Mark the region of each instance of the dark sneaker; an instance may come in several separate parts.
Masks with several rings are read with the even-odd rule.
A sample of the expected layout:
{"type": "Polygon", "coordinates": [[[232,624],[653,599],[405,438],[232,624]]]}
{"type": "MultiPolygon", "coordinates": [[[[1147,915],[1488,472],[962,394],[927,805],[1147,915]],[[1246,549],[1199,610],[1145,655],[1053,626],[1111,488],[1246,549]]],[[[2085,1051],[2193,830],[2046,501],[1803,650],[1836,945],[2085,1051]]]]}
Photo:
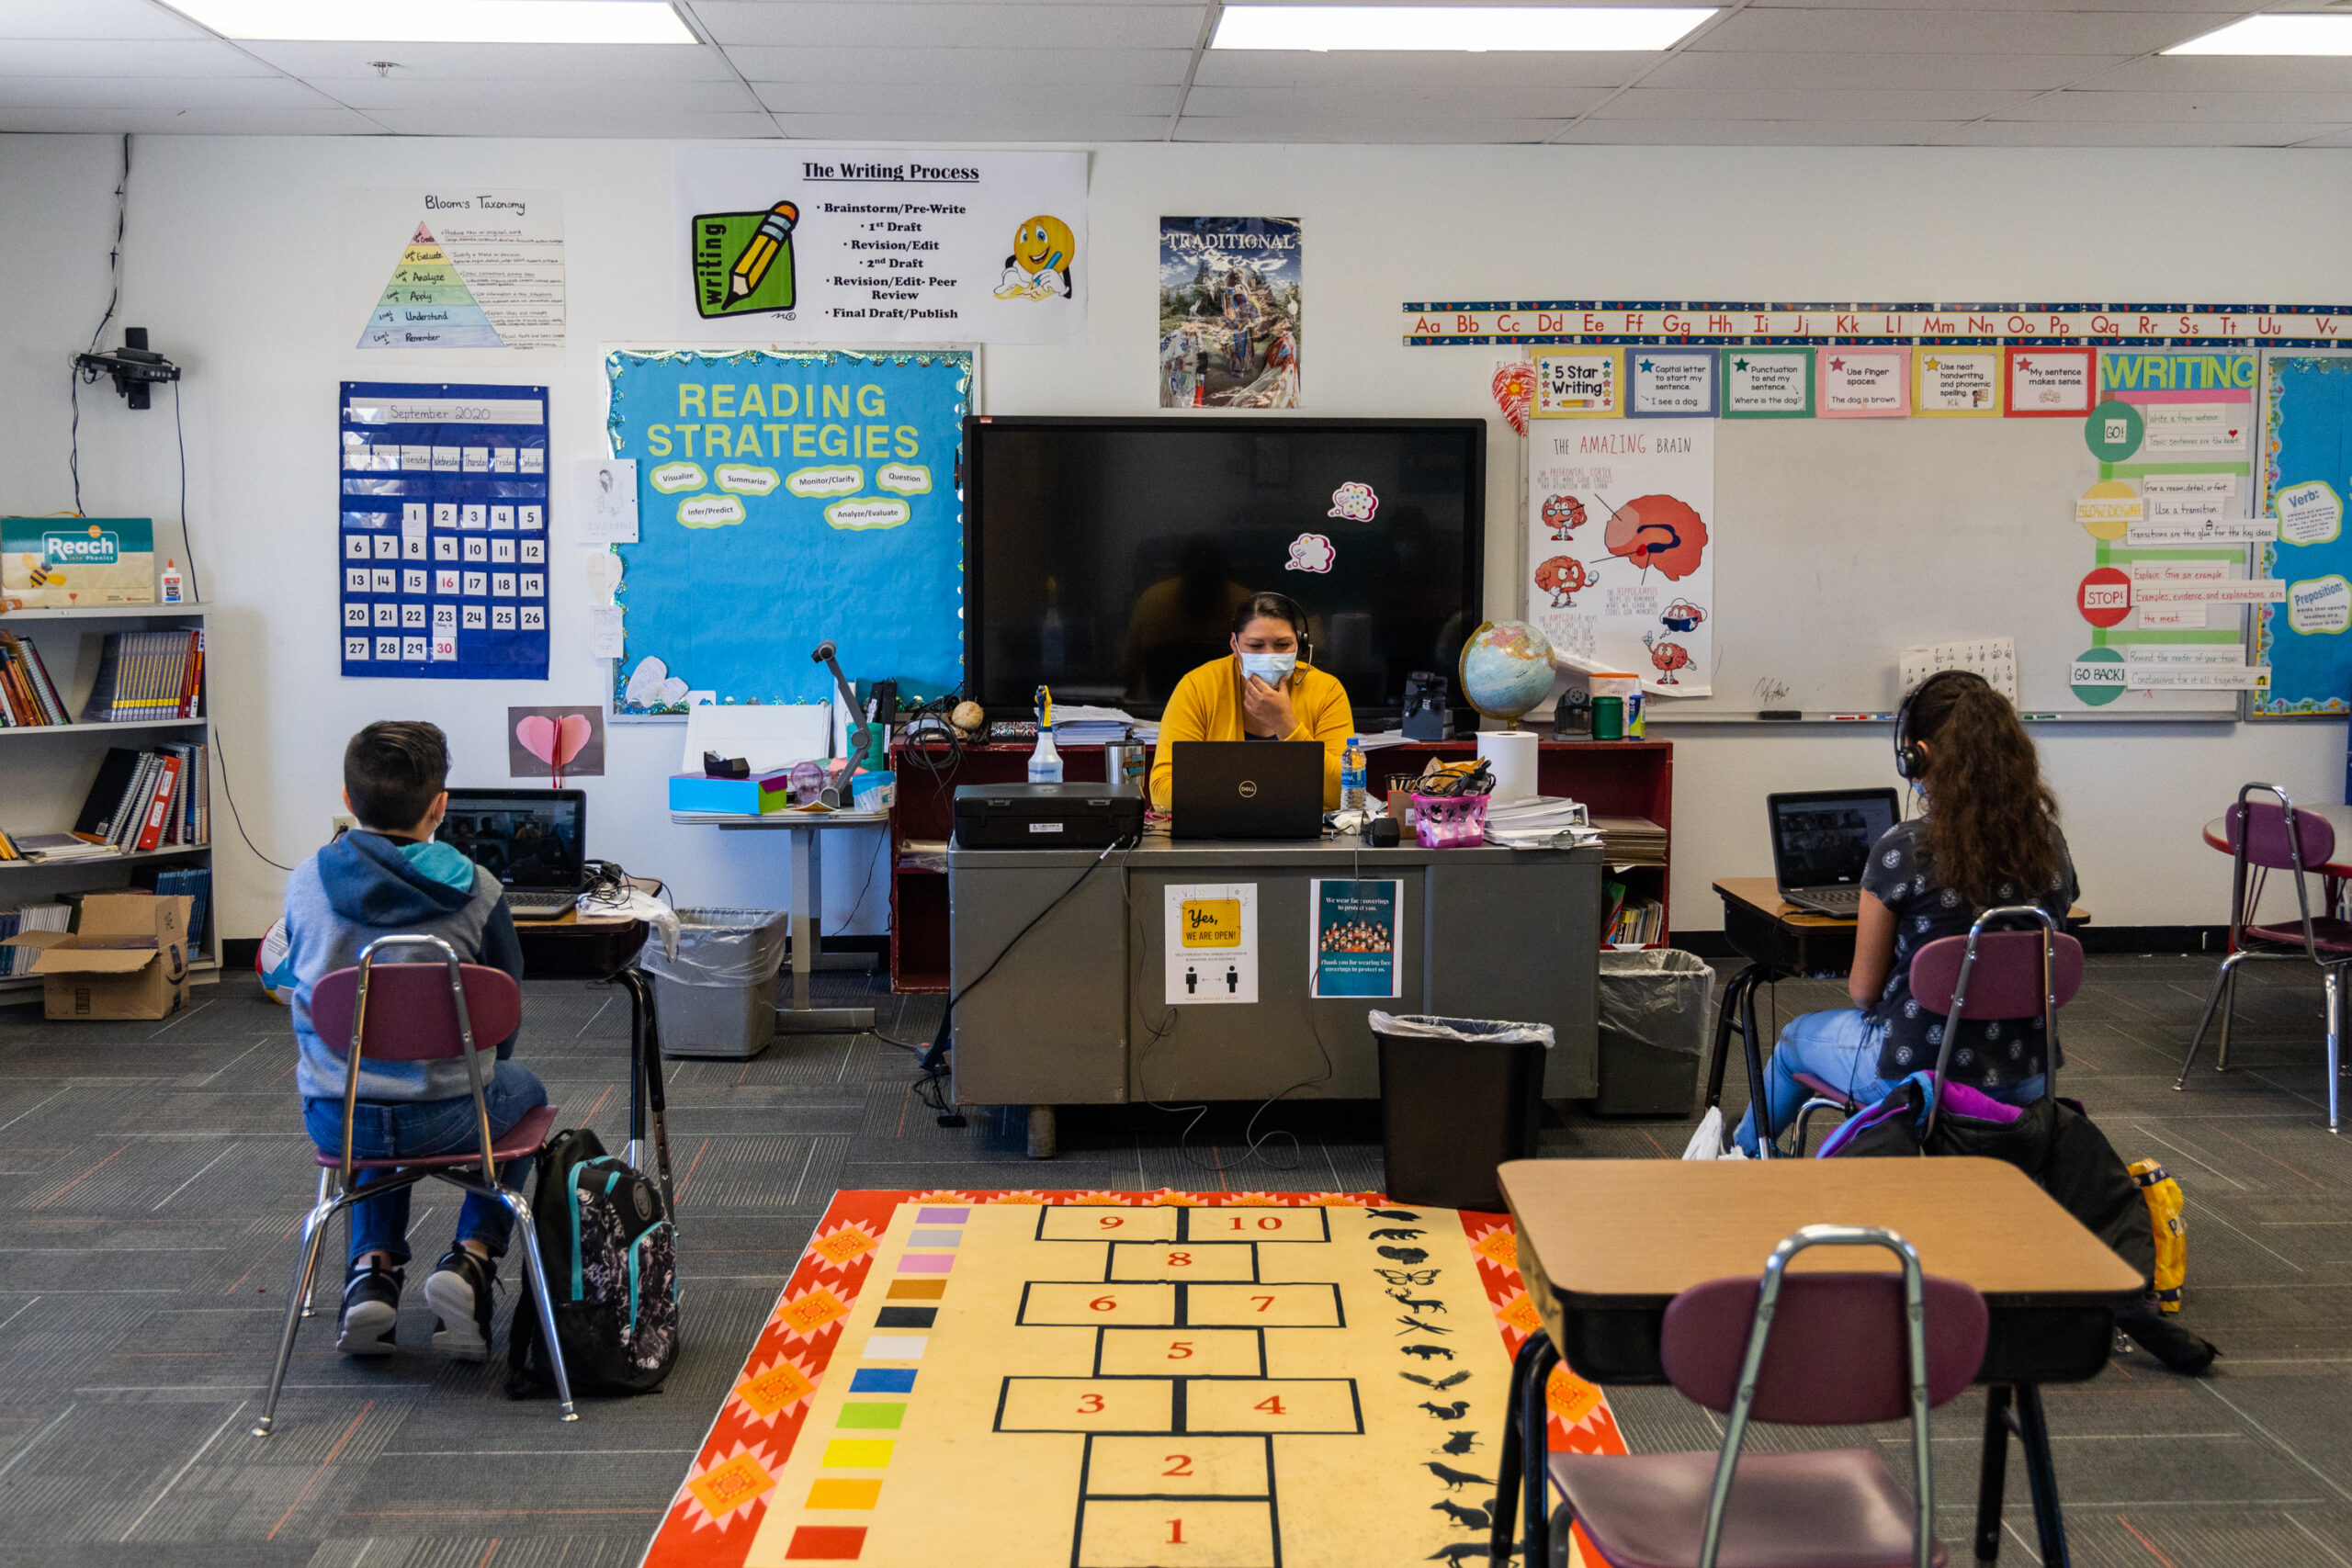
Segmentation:
{"type": "Polygon", "coordinates": [[[352,1266],[344,1290],[336,1348],[351,1356],[381,1356],[395,1351],[398,1305],[403,1284],[402,1271],[378,1264],[352,1266]]]}
{"type": "Polygon", "coordinates": [[[433,1345],[435,1349],[462,1360],[483,1361],[489,1357],[492,1311],[492,1294],[496,1278],[494,1261],[480,1258],[465,1247],[456,1247],[443,1256],[424,1286],[424,1298],[436,1315],[433,1345]]]}

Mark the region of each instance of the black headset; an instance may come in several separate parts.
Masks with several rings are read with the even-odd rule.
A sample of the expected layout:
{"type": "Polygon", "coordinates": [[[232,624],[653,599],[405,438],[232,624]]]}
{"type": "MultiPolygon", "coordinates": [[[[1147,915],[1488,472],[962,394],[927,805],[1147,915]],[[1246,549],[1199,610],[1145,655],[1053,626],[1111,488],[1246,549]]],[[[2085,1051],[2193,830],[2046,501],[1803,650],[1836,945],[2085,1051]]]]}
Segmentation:
{"type": "Polygon", "coordinates": [[[1895,770],[1899,777],[1910,783],[1923,778],[1927,769],[1927,757],[1911,735],[1910,728],[1915,709],[1924,694],[1939,683],[1955,679],[1983,680],[1973,671],[1950,669],[1938,671],[1920,682],[1905,695],[1895,716],[1893,736],[1895,770]]]}
{"type": "Polygon", "coordinates": [[[1250,595],[1250,601],[1272,600],[1277,603],[1283,617],[1294,626],[1299,640],[1299,661],[1310,665],[1314,662],[1306,613],[1298,602],[1286,594],[1272,591],[1262,591],[1250,595]]]}

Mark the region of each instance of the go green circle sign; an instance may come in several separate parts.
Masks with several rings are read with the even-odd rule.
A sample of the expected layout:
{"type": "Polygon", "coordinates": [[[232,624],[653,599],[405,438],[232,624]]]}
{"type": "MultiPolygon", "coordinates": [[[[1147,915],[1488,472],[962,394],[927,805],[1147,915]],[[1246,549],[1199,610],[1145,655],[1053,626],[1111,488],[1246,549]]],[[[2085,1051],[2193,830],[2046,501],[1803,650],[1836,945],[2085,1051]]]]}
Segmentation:
{"type": "Polygon", "coordinates": [[[2071,688],[2077,698],[2090,706],[2103,706],[2118,699],[2125,691],[2126,667],[2123,654],[2110,648],[2093,648],[2078,655],[2072,664],[2069,677],[2071,688]]]}
{"type": "Polygon", "coordinates": [[[2086,444],[2092,455],[2104,464],[2126,461],[2140,448],[2144,435],[2144,421],[2137,407],[2111,399],[2099,404],[2086,419],[2085,427],[2086,444]]]}

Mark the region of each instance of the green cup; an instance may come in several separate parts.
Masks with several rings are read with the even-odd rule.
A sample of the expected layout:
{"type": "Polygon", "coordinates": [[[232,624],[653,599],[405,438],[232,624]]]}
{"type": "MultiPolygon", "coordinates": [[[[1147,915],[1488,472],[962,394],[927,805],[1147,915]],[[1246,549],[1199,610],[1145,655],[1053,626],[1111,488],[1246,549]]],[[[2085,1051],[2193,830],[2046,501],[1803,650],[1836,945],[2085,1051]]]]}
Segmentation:
{"type": "Polygon", "coordinates": [[[1622,695],[1595,696],[1591,703],[1593,738],[1601,740],[1622,740],[1625,733],[1625,700],[1622,695]]]}

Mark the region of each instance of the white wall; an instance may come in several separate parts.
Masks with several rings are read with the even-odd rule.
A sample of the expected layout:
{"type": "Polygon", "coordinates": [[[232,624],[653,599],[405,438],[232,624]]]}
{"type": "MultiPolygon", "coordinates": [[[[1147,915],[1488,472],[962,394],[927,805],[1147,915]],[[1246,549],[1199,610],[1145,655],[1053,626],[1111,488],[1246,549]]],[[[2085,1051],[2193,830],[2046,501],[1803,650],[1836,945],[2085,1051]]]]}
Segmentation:
{"type": "MultiPolygon", "coordinates": [[[[1096,150],[1088,222],[1093,316],[1083,345],[985,351],[981,406],[1001,414],[1144,412],[1154,406],[1157,218],[1200,211],[1296,215],[1307,224],[1306,411],[1348,415],[1487,415],[1491,351],[1403,349],[1395,313],[1408,297],[2334,300],[2352,223],[2342,199],[2347,152],[1234,147],[1144,144],[1096,150]]],[[[373,372],[334,305],[337,188],[476,182],[562,189],[569,242],[570,350],[560,368],[465,375],[552,384],[553,472],[600,450],[602,347],[665,340],[672,321],[671,145],[624,142],[141,137],[135,155],[120,315],[186,367],[189,500],[206,597],[220,604],[213,658],[214,711],[246,826],[265,852],[290,864],[323,837],[346,734],[377,716],[430,716],[450,731],[463,774],[497,781],[509,703],[599,701],[605,667],[589,660],[569,561],[556,563],[551,676],[546,683],[344,681],[337,672],[334,383],[373,372]]],[[[2342,799],[2345,727],[2320,725],[2077,728],[2039,731],[2092,908],[2103,924],[2209,923],[2220,919],[2225,866],[2194,834],[2245,778],[2275,779],[2318,801],[2342,799]]],[[[0,136],[0,509],[34,513],[69,505],[64,355],[85,344],[104,306],[117,142],[107,138],[0,136]]],[[[1714,928],[1712,877],[1769,873],[1761,794],[1890,779],[1883,731],[1782,734],[1660,727],[1677,743],[1675,926],[1714,928]]],[[[668,825],[661,781],[675,763],[675,730],[618,728],[591,801],[594,852],[666,876],[687,903],[782,905],[782,844],[668,825]]],[[[177,510],[170,407],[130,414],[103,385],[82,403],[85,510],[169,519],[177,510]]],[[[1499,614],[1515,583],[1517,438],[1492,422],[1487,602],[1499,614]]],[[[248,854],[218,811],[225,934],[256,936],[275,914],[281,879],[248,854]]],[[[828,925],[846,916],[869,864],[854,845],[829,863],[828,925]]],[[[881,930],[887,879],[876,876],[853,930],[881,930]]],[[[1858,583],[1858,592],[1933,594],[1932,582],[1858,583]]]]}

